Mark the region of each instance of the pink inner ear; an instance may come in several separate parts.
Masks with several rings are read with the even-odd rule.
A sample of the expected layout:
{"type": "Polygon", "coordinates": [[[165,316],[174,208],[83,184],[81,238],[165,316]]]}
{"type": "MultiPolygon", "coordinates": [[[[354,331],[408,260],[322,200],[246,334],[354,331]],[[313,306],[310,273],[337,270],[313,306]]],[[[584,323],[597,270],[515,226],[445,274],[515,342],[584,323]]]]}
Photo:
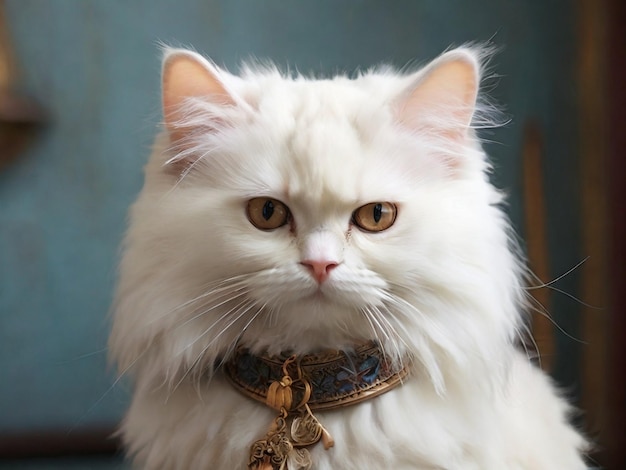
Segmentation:
{"type": "Polygon", "coordinates": [[[434,62],[424,75],[420,77],[416,84],[403,98],[400,102],[399,120],[405,125],[417,131],[423,131],[454,140],[464,139],[471,122],[475,110],[478,87],[478,65],[473,56],[466,52],[460,51],[452,51],[434,62]]]}
{"type": "Polygon", "coordinates": [[[230,106],[235,104],[234,100],[223,84],[218,69],[198,54],[188,51],[172,52],[165,60],[163,68],[162,89],[162,99],[165,124],[170,133],[170,137],[173,142],[184,138],[187,133],[191,131],[193,126],[185,124],[185,107],[189,100],[195,98],[205,99],[219,105],[230,106]]]}

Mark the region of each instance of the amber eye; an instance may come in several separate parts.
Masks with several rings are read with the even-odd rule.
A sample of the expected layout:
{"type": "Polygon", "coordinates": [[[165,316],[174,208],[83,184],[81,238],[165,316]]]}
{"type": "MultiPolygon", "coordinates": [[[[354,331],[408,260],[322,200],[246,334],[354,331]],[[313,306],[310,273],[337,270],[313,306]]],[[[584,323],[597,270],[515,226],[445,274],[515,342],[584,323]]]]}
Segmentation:
{"type": "Polygon", "coordinates": [[[288,222],[290,215],[289,210],[285,204],[275,199],[264,197],[258,197],[250,200],[247,205],[247,216],[251,223],[257,228],[261,230],[272,230],[280,227],[284,225],[288,222]]]}
{"type": "Polygon", "coordinates": [[[369,232],[379,232],[387,229],[392,226],[395,221],[397,213],[397,209],[394,204],[386,202],[377,202],[364,205],[353,212],[353,223],[363,230],[369,232]]]}

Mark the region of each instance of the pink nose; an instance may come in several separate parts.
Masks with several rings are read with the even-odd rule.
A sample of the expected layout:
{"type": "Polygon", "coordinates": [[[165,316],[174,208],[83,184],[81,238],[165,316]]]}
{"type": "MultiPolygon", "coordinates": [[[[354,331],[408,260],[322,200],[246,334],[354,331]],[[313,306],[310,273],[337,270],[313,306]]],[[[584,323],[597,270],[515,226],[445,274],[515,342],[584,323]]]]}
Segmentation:
{"type": "Polygon", "coordinates": [[[321,284],[323,282],[329,277],[330,271],[338,266],[338,263],[333,261],[323,260],[304,260],[299,263],[306,267],[317,282],[321,284]]]}

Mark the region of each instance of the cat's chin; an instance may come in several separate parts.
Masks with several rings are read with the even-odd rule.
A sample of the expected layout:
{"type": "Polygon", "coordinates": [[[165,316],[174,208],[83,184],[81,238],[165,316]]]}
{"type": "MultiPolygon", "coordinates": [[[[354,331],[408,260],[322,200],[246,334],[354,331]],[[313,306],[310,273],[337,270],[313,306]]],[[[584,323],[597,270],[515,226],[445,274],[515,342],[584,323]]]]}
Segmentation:
{"type": "Polygon", "coordinates": [[[250,328],[241,339],[244,346],[252,348],[257,352],[267,352],[271,354],[276,354],[287,351],[292,351],[299,354],[305,354],[327,349],[349,349],[357,345],[376,339],[373,335],[372,330],[363,326],[368,323],[363,321],[361,312],[336,300],[319,290],[298,300],[284,304],[271,315],[272,319],[267,322],[262,322],[250,328]]]}
{"type": "Polygon", "coordinates": [[[283,321],[287,323],[294,323],[308,329],[336,329],[338,323],[343,323],[351,321],[360,314],[353,306],[351,306],[319,290],[300,299],[300,300],[283,305],[280,309],[283,321]]]}
{"type": "Polygon", "coordinates": [[[380,304],[380,293],[377,285],[363,288],[356,286],[352,283],[341,282],[337,282],[332,279],[325,283],[314,287],[307,287],[293,302],[301,305],[306,304],[313,309],[331,309],[335,310],[347,309],[351,311],[358,309],[380,304]]]}
{"type": "Polygon", "coordinates": [[[373,340],[370,338],[365,338],[351,337],[346,335],[333,333],[329,334],[327,330],[319,329],[317,330],[309,330],[304,334],[291,337],[285,335],[278,339],[272,339],[256,338],[251,342],[247,344],[245,342],[241,345],[246,347],[256,354],[261,354],[278,355],[286,353],[299,355],[303,355],[317,353],[328,350],[351,350],[361,345],[373,340]]]}
{"type": "Polygon", "coordinates": [[[300,299],[300,304],[304,303],[309,304],[310,308],[315,310],[332,308],[336,309],[345,306],[354,306],[354,303],[348,302],[350,300],[344,299],[335,292],[327,290],[320,286],[314,291],[306,294],[300,299]]]}

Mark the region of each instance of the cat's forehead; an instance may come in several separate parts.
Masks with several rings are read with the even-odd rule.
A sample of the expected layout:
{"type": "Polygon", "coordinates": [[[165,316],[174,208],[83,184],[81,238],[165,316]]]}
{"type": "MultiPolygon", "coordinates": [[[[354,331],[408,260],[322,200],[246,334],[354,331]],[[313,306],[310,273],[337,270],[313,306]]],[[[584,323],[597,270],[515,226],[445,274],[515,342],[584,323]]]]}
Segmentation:
{"type": "Polygon", "coordinates": [[[338,78],[333,80],[313,81],[284,81],[276,83],[267,83],[257,102],[257,123],[264,133],[263,138],[267,148],[265,155],[268,164],[278,170],[272,173],[274,181],[268,183],[272,186],[278,185],[289,199],[307,201],[316,206],[330,204],[352,204],[393,193],[395,188],[393,165],[394,156],[388,154],[394,138],[388,135],[392,130],[391,94],[379,87],[377,94],[371,80],[352,80],[338,78]]]}
{"type": "Polygon", "coordinates": [[[240,82],[241,89],[246,98],[259,112],[302,120],[316,120],[321,116],[327,119],[333,118],[342,119],[350,116],[354,117],[380,110],[390,104],[404,88],[412,82],[412,77],[372,72],[355,78],[350,78],[340,75],[329,78],[317,79],[310,79],[302,77],[292,78],[284,76],[268,74],[240,82]]]}

